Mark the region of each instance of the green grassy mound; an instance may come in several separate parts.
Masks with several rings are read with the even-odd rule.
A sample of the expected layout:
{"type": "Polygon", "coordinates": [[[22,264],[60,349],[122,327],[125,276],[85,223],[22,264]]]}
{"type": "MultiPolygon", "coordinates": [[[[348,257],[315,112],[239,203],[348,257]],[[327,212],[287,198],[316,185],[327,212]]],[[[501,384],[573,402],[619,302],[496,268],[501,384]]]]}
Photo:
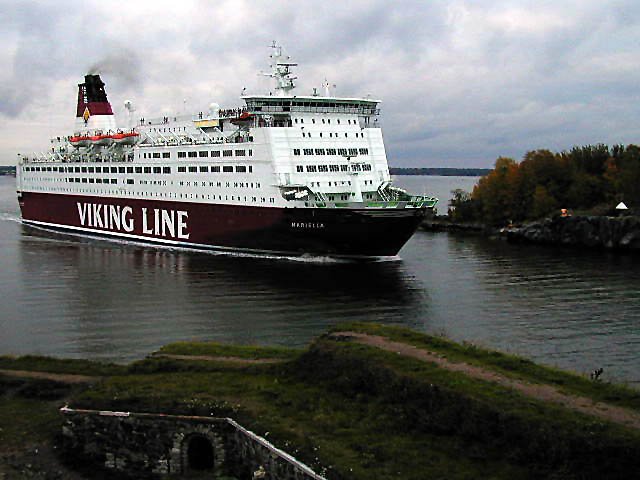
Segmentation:
{"type": "MultiPolygon", "coordinates": [[[[103,378],[90,388],[72,392],[71,407],[221,416],[229,416],[332,479],[411,479],[440,478],[455,479],[484,478],[501,479],[554,478],[563,479],[630,478],[628,473],[640,471],[640,432],[553,404],[532,399],[508,388],[439,367],[433,364],[327,335],[316,340],[305,351],[189,343],[172,344],[160,350],[161,354],[284,360],[279,363],[236,363],[151,356],[126,367],[91,365],[79,372],[79,364],[65,368],[55,360],[51,365],[55,370],[90,375],[100,370],[103,378]]],[[[590,381],[578,375],[540,366],[524,359],[401,329],[374,325],[351,324],[336,327],[335,331],[355,331],[377,335],[436,353],[453,361],[470,363],[530,383],[553,385],[561,391],[638,410],[638,392],[624,387],[590,381]]],[[[34,409],[43,397],[37,388],[26,392],[12,406],[0,410],[6,420],[25,401],[34,409]]],[[[30,362],[41,369],[48,359],[30,360],[12,359],[15,369],[25,369],[30,362]]],[[[42,419],[50,429],[51,416],[42,419]]],[[[14,431],[1,439],[8,442],[14,431]]],[[[6,386],[15,393],[17,386],[6,386]]],[[[9,406],[9,396],[2,399],[9,406]]]]}

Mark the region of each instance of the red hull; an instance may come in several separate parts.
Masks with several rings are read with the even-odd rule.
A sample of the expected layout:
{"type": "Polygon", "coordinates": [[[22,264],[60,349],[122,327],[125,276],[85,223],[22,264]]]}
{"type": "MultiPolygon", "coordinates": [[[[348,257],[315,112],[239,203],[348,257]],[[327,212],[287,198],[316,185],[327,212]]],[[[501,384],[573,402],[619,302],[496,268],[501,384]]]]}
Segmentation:
{"type": "Polygon", "coordinates": [[[399,210],[295,209],[243,206],[105,197],[97,197],[23,192],[20,201],[23,219],[27,222],[45,227],[81,233],[88,233],[197,248],[226,249],[294,254],[304,253],[352,256],[394,256],[414,232],[425,214],[425,210],[399,210]]]}

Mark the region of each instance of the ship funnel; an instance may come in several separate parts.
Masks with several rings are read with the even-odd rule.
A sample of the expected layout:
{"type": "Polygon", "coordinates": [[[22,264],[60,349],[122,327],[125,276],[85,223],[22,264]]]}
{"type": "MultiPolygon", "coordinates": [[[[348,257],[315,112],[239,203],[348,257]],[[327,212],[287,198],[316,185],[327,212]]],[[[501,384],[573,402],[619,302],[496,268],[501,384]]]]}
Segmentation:
{"type": "Polygon", "coordinates": [[[105,84],[102,81],[99,75],[89,74],[85,76],[85,82],[78,85],[78,97],[76,117],[76,131],[101,130],[105,132],[116,130],[115,118],[104,88],[105,84]]]}

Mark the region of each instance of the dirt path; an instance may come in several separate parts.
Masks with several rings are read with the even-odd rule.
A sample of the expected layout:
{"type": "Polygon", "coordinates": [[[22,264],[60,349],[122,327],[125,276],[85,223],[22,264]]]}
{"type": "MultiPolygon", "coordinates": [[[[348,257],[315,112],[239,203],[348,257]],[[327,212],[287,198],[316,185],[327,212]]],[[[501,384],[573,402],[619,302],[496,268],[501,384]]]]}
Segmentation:
{"type": "Polygon", "coordinates": [[[23,378],[44,379],[70,384],[87,383],[98,380],[100,377],[89,376],[73,374],[60,374],[45,372],[4,369],[0,369],[0,374],[4,375],[23,378]]]}
{"type": "Polygon", "coordinates": [[[251,359],[239,357],[227,356],[190,355],[168,354],[155,354],[152,356],[180,360],[189,360],[212,361],[218,361],[241,364],[266,364],[281,363],[285,361],[283,359],[269,358],[251,359]]]}
{"type": "Polygon", "coordinates": [[[440,367],[450,371],[463,373],[475,378],[496,383],[515,390],[525,395],[541,400],[555,403],[571,409],[609,421],[633,428],[640,429],[640,413],[621,407],[595,401],[589,398],[580,396],[567,394],[550,385],[533,384],[511,378],[491,370],[461,362],[453,362],[434,352],[423,350],[408,344],[393,341],[381,336],[346,331],[333,333],[330,337],[345,339],[397,353],[401,355],[437,364],[440,367]]]}

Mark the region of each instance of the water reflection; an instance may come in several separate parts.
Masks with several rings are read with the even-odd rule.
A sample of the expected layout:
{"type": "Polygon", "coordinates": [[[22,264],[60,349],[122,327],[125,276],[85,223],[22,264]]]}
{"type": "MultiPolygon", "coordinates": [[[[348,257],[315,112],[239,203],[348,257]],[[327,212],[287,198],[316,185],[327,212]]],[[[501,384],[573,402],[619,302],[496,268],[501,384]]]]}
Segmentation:
{"type": "MultiPolygon", "coordinates": [[[[402,261],[370,263],[284,261],[260,258],[234,257],[142,247],[76,238],[22,226],[20,256],[25,275],[35,280],[38,286],[35,298],[29,305],[31,335],[35,335],[45,325],[73,339],[62,349],[67,353],[114,359],[136,358],[170,341],[193,338],[256,343],[303,345],[335,323],[350,320],[401,323],[423,311],[427,301],[419,282],[406,278],[402,261]]],[[[59,348],[54,347],[44,353],[60,353],[59,348]]]]}

